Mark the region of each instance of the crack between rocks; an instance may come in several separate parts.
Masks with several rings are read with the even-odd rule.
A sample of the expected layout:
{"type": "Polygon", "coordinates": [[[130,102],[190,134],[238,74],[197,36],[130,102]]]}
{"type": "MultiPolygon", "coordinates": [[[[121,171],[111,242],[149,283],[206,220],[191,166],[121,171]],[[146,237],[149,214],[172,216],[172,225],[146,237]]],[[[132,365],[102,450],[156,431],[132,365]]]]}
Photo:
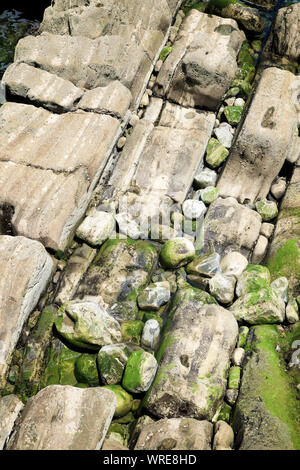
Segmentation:
{"type": "Polygon", "coordinates": [[[45,171],[50,171],[57,175],[58,174],[70,175],[76,173],[78,170],[83,169],[85,173],[85,177],[89,180],[90,178],[88,174],[88,170],[87,166],[79,164],[71,170],[57,169],[56,169],[49,167],[44,167],[40,165],[37,165],[21,161],[19,162],[15,162],[10,160],[0,159],[0,163],[8,163],[13,164],[18,166],[22,166],[26,167],[40,170],[45,171]]]}

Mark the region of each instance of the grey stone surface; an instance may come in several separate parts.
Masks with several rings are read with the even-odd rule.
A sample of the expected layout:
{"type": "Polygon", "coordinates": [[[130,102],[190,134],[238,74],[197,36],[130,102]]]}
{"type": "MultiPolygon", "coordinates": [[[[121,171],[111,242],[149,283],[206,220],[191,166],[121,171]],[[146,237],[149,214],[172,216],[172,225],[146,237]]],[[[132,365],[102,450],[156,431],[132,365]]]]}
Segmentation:
{"type": "Polygon", "coordinates": [[[3,384],[7,370],[9,358],[17,344],[23,327],[33,309],[36,305],[42,292],[46,287],[51,275],[53,266],[53,262],[43,246],[38,242],[27,239],[23,237],[13,237],[4,235],[0,237],[0,263],[1,267],[0,288],[0,300],[1,304],[0,327],[1,336],[0,345],[0,387],[3,384]]]}
{"type": "Polygon", "coordinates": [[[116,405],[116,398],[112,391],[97,387],[83,389],[70,386],[52,385],[42,390],[35,396],[28,400],[20,421],[8,444],[8,449],[13,450],[100,450],[103,441],[113,416],[116,405]]]}
{"type": "Polygon", "coordinates": [[[0,399],[0,450],[4,450],[3,449],[13,429],[15,422],[24,406],[24,404],[20,401],[16,395],[8,395],[0,399]]]}

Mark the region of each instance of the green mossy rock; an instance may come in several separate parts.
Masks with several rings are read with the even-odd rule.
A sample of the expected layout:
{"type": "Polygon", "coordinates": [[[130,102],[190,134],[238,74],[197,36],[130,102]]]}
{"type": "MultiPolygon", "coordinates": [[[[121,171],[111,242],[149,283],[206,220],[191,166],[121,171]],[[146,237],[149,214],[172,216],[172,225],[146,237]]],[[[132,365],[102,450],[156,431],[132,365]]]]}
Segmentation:
{"type": "Polygon", "coordinates": [[[123,375],[124,370],[129,357],[133,351],[132,347],[122,343],[113,345],[105,346],[100,350],[98,354],[97,361],[99,372],[103,383],[110,385],[121,383],[123,375]]]}
{"type": "Polygon", "coordinates": [[[78,382],[81,383],[86,384],[90,386],[99,386],[99,380],[98,371],[96,363],[96,356],[88,354],[83,354],[75,361],[75,376],[78,382]]]}
{"type": "Polygon", "coordinates": [[[193,9],[203,12],[205,11],[207,6],[207,2],[200,2],[197,0],[188,0],[183,4],[182,9],[185,15],[190,11],[193,9]]]}
{"type": "Polygon", "coordinates": [[[263,221],[267,222],[277,217],[278,213],[278,209],[277,204],[273,201],[268,201],[266,198],[256,203],[256,208],[257,210],[261,216],[263,221]]]}
{"type": "Polygon", "coordinates": [[[236,97],[239,93],[240,92],[240,88],[236,86],[237,87],[233,87],[229,89],[226,95],[226,98],[232,97],[236,97]]]}
{"type": "Polygon", "coordinates": [[[225,403],[224,403],[222,407],[218,416],[218,420],[224,421],[228,423],[230,422],[230,419],[232,408],[229,404],[225,403]]]}
{"type": "Polygon", "coordinates": [[[247,361],[243,369],[243,375],[238,400],[234,411],[233,426],[237,436],[236,445],[242,450],[277,450],[300,449],[300,403],[297,389],[297,385],[300,381],[300,371],[295,369],[287,371],[285,357],[291,353],[291,346],[295,340],[300,340],[300,321],[299,323],[280,333],[275,325],[262,325],[251,328],[246,348],[247,354],[247,361]]]}
{"type": "Polygon", "coordinates": [[[229,152],[217,139],[213,138],[211,138],[208,143],[206,151],[206,161],[209,166],[213,168],[218,168],[226,159],[229,153],[229,152]]]}
{"type": "Polygon", "coordinates": [[[126,366],[122,383],[123,387],[130,392],[137,393],[143,392],[147,391],[150,387],[155,377],[158,365],[156,359],[152,354],[142,350],[140,351],[136,351],[130,356],[126,366]]]}
{"type": "Polygon", "coordinates": [[[119,385],[106,385],[102,388],[106,388],[114,392],[117,402],[116,411],[115,409],[114,417],[122,417],[126,415],[131,411],[133,402],[133,397],[125,390],[119,385]]]}
{"type": "Polygon", "coordinates": [[[239,329],[239,337],[237,347],[240,348],[244,348],[245,344],[246,344],[249,332],[249,328],[246,326],[241,326],[239,329]]]}
{"type": "Polygon", "coordinates": [[[241,375],[241,368],[238,366],[232,366],[229,371],[228,384],[228,388],[231,389],[238,389],[239,387],[241,375]]]}
{"type": "Polygon", "coordinates": [[[212,186],[209,186],[207,187],[201,191],[201,198],[204,203],[208,205],[212,203],[218,197],[219,193],[218,189],[217,188],[212,186]]]}
{"type": "Polygon", "coordinates": [[[193,244],[189,239],[183,238],[176,238],[169,240],[164,244],[160,254],[160,260],[163,266],[170,269],[175,268],[181,267],[189,262],[194,258],[195,254],[195,249],[193,244]]]}
{"type": "Polygon", "coordinates": [[[255,63],[251,53],[253,52],[253,51],[249,43],[246,42],[243,44],[238,56],[238,64],[241,65],[246,63],[246,64],[254,66],[254,62],[255,63]]]}
{"type": "Polygon", "coordinates": [[[281,246],[279,250],[268,259],[267,266],[269,269],[273,280],[277,278],[282,276],[286,277],[289,281],[290,295],[297,294],[299,291],[298,287],[300,279],[300,247],[299,238],[289,240],[281,246]]]}
{"type": "Polygon", "coordinates": [[[159,58],[161,60],[164,62],[168,56],[171,52],[172,50],[172,46],[167,46],[169,47],[164,47],[161,52],[159,58]]]}
{"type": "Polygon", "coordinates": [[[268,268],[264,266],[258,265],[249,264],[239,278],[237,284],[236,289],[236,293],[238,297],[242,296],[248,293],[261,291],[259,290],[270,287],[271,277],[270,272],[268,268]]]}
{"type": "Polygon", "coordinates": [[[234,79],[232,83],[232,87],[235,88],[239,87],[239,95],[243,98],[247,99],[250,95],[252,91],[252,85],[246,81],[244,80],[234,79]]]}
{"type": "Polygon", "coordinates": [[[224,110],[224,113],[227,120],[230,125],[234,126],[238,124],[241,118],[243,111],[243,107],[239,106],[226,106],[224,110]]]}
{"type": "Polygon", "coordinates": [[[139,345],[144,325],[145,324],[141,321],[137,320],[133,321],[126,321],[122,323],[121,327],[122,339],[124,343],[131,343],[139,345]]]}
{"type": "Polygon", "coordinates": [[[59,384],[60,385],[75,385],[78,381],[75,375],[75,362],[81,355],[81,353],[72,350],[67,347],[58,339],[54,338],[52,341],[48,357],[47,365],[40,381],[40,388],[43,388],[49,385],[59,384]]]}

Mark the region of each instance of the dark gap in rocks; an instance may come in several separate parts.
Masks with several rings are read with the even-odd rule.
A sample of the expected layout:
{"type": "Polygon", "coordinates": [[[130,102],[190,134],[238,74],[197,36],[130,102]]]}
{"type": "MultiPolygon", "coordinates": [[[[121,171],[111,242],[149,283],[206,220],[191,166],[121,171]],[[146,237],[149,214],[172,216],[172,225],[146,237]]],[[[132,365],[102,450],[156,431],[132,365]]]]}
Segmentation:
{"type": "Polygon", "coordinates": [[[294,164],[286,160],[285,161],[282,168],[281,169],[278,176],[281,177],[285,177],[287,181],[287,184],[291,179],[293,174],[294,168],[294,164]]]}
{"type": "Polygon", "coordinates": [[[67,111],[63,108],[61,108],[57,105],[53,105],[53,109],[52,107],[47,107],[41,103],[37,101],[33,100],[31,100],[28,98],[17,95],[12,93],[7,86],[6,91],[6,102],[11,102],[20,104],[24,104],[34,106],[37,108],[42,108],[49,112],[51,112],[54,114],[64,114],[69,111],[67,111]]]}
{"type": "Polygon", "coordinates": [[[5,203],[0,205],[0,234],[3,235],[14,235],[14,231],[12,223],[12,219],[15,210],[13,206],[9,204],[5,203]]]}
{"type": "Polygon", "coordinates": [[[50,0],[36,0],[28,2],[21,0],[2,0],[1,5],[1,12],[5,10],[10,10],[14,9],[18,11],[22,12],[24,17],[31,20],[37,20],[42,21],[44,12],[45,9],[51,5],[52,1],[50,0]]]}

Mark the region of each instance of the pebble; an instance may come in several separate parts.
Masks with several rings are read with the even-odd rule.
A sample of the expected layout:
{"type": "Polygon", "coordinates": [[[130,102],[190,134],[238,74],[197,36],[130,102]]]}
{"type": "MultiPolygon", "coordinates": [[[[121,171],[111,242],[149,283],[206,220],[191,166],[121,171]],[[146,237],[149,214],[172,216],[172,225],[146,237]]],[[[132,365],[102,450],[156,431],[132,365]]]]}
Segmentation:
{"type": "Polygon", "coordinates": [[[127,139],[125,139],[127,138],[123,136],[121,137],[120,137],[117,143],[117,147],[118,149],[122,149],[123,148],[125,144],[127,139]]]}
{"type": "Polygon", "coordinates": [[[217,178],[217,174],[215,171],[208,168],[205,168],[197,174],[194,178],[194,185],[196,189],[202,189],[207,187],[208,186],[215,186],[216,184],[217,178]]]}
{"type": "Polygon", "coordinates": [[[299,321],[299,310],[297,302],[295,299],[291,299],[288,303],[286,309],[286,318],[288,322],[288,323],[293,324],[299,321]]]}
{"type": "Polygon", "coordinates": [[[288,290],[289,282],[287,278],[283,276],[276,279],[271,283],[271,287],[282,299],[286,304],[288,301],[288,290]]]}
{"type": "Polygon", "coordinates": [[[78,228],[77,227],[76,235],[80,238],[88,242],[94,246],[100,245],[106,240],[110,237],[115,227],[115,221],[114,216],[110,213],[95,210],[92,214],[85,218],[78,228]]]}
{"type": "Polygon", "coordinates": [[[233,405],[234,405],[238,397],[238,390],[236,389],[229,389],[226,391],[225,398],[228,404],[233,405]]]}
{"type": "Polygon", "coordinates": [[[224,125],[221,125],[214,130],[214,133],[220,143],[226,148],[230,148],[232,144],[233,136],[233,128],[227,123],[221,123],[224,125]]]}
{"type": "Polygon", "coordinates": [[[264,258],[266,254],[268,246],[268,238],[262,235],[260,235],[258,239],[252,255],[252,263],[255,264],[260,264],[264,258]]]}
{"type": "Polygon", "coordinates": [[[279,178],[272,184],[271,189],[271,193],[274,197],[277,200],[282,198],[282,197],[285,193],[287,184],[285,178],[279,178]]]}
{"type": "Polygon", "coordinates": [[[141,340],[141,345],[150,349],[155,350],[157,347],[159,342],[160,336],[160,326],[157,320],[153,319],[150,319],[145,322],[145,325],[143,329],[141,340]]]}
{"type": "Polygon", "coordinates": [[[243,255],[238,252],[230,252],[221,260],[220,265],[223,274],[236,276],[234,277],[238,278],[241,275],[246,268],[248,264],[248,260],[243,255]]]}
{"type": "Polygon", "coordinates": [[[234,276],[230,276],[219,273],[214,276],[209,282],[209,286],[210,292],[219,302],[223,304],[227,304],[233,301],[235,289],[236,282],[236,278],[234,276]]]}
{"type": "Polygon", "coordinates": [[[266,238],[270,238],[274,230],[274,225],[266,222],[263,222],[261,226],[260,233],[266,237],[266,238]]]}
{"type": "Polygon", "coordinates": [[[189,199],[184,202],[182,206],[183,212],[185,217],[189,219],[198,219],[203,216],[206,213],[207,209],[205,205],[202,201],[192,200],[194,199],[189,199]]]}
{"type": "Polygon", "coordinates": [[[245,350],[242,348],[236,348],[233,353],[232,360],[233,364],[236,366],[241,366],[243,362],[245,355],[245,350]]]}
{"type": "Polygon", "coordinates": [[[157,74],[160,70],[163,64],[163,61],[160,59],[159,59],[156,64],[154,68],[155,72],[157,72],[157,74]]]}

